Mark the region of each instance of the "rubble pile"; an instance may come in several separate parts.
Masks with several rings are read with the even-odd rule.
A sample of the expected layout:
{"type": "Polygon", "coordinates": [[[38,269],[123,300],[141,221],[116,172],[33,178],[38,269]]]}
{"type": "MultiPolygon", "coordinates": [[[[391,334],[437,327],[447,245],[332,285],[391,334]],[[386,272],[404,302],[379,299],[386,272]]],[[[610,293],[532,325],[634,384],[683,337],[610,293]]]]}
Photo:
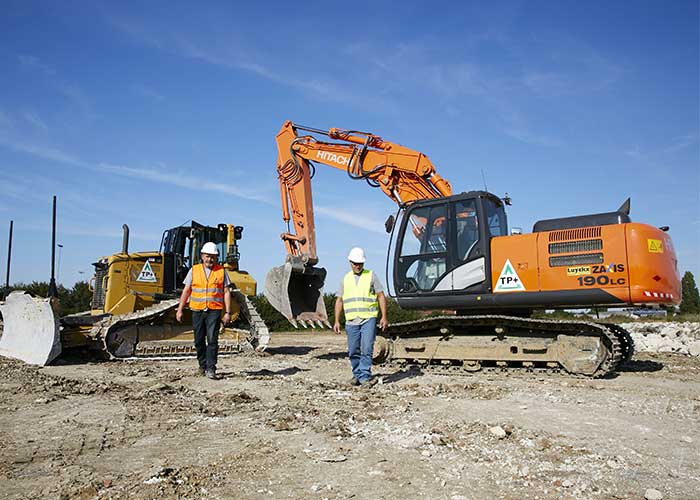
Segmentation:
{"type": "Polygon", "coordinates": [[[700,323],[694,322],[634,322],[623,324],[624,328],[630,332],[635,342],[635,349],[639,352],[661,352],[676,353],[700,357],[700,323]]]}

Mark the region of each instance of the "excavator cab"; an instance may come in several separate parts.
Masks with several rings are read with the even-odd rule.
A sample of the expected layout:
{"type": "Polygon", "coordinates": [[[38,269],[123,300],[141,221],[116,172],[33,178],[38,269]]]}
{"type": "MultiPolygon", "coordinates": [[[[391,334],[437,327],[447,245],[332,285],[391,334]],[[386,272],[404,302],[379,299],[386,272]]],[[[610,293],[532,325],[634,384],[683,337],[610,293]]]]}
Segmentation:
{"type": "Polygon", "coordinates": [[[470,294],[487,293],[491,288],[489,251],[491,237],[507,235],[507,221],[503,200],[490,193],[478,191],[437,199],[416,202],[403,210],[403,215],[397,227],[398,233],[394,255],[393,278],[395,291],[398,297],[413,297],[452,295],[457,291],[465,291],[470,294]]]}

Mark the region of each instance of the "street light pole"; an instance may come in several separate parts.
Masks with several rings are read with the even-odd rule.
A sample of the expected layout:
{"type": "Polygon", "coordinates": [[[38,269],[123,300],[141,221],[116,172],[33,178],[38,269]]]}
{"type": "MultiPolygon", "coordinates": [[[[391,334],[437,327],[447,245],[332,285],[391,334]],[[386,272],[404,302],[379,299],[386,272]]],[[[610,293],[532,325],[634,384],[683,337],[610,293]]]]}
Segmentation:
{"type": "Polygon", "coordinates": [[[56,278],[58,284],[60,284],[60,278],[61,258],[63,245],[59,243],[57,245],[59,249],[58,256],[58,260],[56,278]]]}
{"type": "Polygon", "coordinates": [[[48,293],[50,298],[57,297],[57,289],[55,279],[54,269],[55,259],[56,237],[56,197],[54,194],[53,199],[52,226],[52,240],[51,263],[51,276],[49,284],[49,288],[48,293]]]}
{"type": "Polygon", "coordinates": [[[12,248],[13,226],[13,220],[11,220],[10,223],[9,233],[8,248],[7,264],[6,279],[5,287],[9,290],[10,269],[11,255],[12,248]]]}

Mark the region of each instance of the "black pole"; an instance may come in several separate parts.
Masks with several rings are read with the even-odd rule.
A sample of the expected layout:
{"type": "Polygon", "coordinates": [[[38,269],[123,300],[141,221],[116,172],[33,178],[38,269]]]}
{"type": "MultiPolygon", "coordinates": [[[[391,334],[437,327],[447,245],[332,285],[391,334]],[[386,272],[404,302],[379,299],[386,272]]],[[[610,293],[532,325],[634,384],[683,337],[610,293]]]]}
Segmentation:
{"type": "Polygon", "coordinates": [[[13,220],[11,220],[10,223],[9,233],[8,248],[7,264],[6,277],[5,288],[6,292],[9,291],[10,270],[11,258],[12,245],[13,231],[13,220]]]}
{"type": "Polygon", "coordinates": [[[51,259],[51,277],[49,285],[49,292],[48,290],[49,297],[57,297],[57,288],[55,280],[55,254],[56,242],[55,244],[56,236],[56,197],[54,194],[53,199],[53,206],[52,229],[52,236],[51,259]]]}

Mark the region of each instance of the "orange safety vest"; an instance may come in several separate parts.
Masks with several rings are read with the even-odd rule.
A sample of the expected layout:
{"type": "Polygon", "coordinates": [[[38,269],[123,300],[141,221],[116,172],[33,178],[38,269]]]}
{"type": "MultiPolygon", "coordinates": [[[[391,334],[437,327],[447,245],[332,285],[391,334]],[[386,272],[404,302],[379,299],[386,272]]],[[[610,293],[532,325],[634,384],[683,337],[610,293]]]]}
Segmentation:
{"type": "Polygon", "coordinates": [[[224,307],[224,275],[225,271],[222,265],[214,265],[207,279],[203,264],[197,264],[192,269],[192,285],[191,294],[189,300],[189,307],[193,310],[204,310],[208,309],[215,310],[222,310],[224,307]]]}

